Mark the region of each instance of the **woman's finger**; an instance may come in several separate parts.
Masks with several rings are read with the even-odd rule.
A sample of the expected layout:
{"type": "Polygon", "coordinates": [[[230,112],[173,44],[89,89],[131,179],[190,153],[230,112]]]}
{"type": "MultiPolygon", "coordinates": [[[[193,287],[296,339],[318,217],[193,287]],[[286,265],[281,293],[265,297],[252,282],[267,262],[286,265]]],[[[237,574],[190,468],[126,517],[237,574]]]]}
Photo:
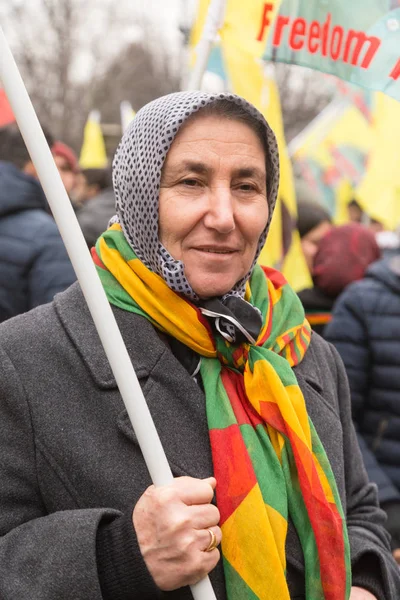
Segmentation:
{"type": "Polygon", "coordinates": [[[187,505],[209,504],[212,501],[216,484],[216,480],[212,477],[204,480],[188,477],[175,478],[171,486],[177,491],[177,492],[181,501],[187,505]]]}
{"type": "Polygon", "coordinates": [[[222,530],[217,526],[216,526],[205,529],[198,531],[199,548],[201,551],[209,553],[213,552],[220,544],[222,540],[222,530]]]}
{"type": "Polygon", "coordinates": [[[187,514],[189,518],[193,528],[199,530],[206,529],[218,525],[220,518],[220,513],[218,509],[215,505],[209,504],[205,504],[201,505],[193,505],[187,507],[187,514]]]}

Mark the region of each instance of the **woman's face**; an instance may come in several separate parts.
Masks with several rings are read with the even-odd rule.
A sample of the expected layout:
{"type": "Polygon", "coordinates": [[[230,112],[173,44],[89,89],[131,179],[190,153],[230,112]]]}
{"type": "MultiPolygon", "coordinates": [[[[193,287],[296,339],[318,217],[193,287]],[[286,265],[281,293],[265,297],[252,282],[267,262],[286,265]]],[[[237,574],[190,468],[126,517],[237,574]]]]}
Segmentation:
{"type": "Polygon", "coordinates": [[[176,137],[167,155],[162,174],[159,203],[159,239],[172,257],[183,262],[186,276],[192,288],[199,297],[221,296],[229,291],[251,269],[260,236],[266,225],[269,213],[266,192],[266,159],[263,147],[255,132],[247,124],[214,116],[199,116],[182,128],[176,137]]]}

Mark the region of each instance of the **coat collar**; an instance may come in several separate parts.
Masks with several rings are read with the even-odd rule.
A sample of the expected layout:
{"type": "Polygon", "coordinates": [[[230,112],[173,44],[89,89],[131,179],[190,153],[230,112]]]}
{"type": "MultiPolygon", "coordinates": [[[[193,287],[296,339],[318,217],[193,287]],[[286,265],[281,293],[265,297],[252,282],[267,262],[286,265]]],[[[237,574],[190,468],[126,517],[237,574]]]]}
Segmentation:
{"type": "MultiPolygon", "coordinates": [[[[82,293],[79,284],[75,283],[63,293],[56,295],[54,302],[57,313],[72,342],[78,350],[83,360],[97,385],[101,388],[112,388],[116,386],[116,382],[82,293]],[[77,306],[82,308],[77,311],[77,306]]],[[[165,350],[165,344],[147,319],[112,306],[118,325],[121,331],[136,373],[138,377],[147,377],[152,370],[165,350]],[[143,347],[148,350],[143,353],[143,347]]],[[[312,342],[301,363],[293,369],[296,377],[305,380],[320,393],[324,390],[323,381],[323,374],[312,342]]],[[[312,338],[317,335],[313,333],[312,338]]]]}
{"type": "MultiPolygon", "coordinates": [[[[175,476],[186,475],[203,478],[212,475],[212,465],[205,406],[204,394],[175,357],[147,319],[136,314],[112,307],[137,376],[140,380],[146,400],[170,465],[175,476]],[[190,439],[190,448],[186,443],[190,439]]],[[[74,284],[68,290],[56,296],[54,302],[56,311],[66,332],[87,368],[98,388],[105,390],[116,388],[116,382],[96,330],[82,293],[78,284],[74,284]]],[[[122,400],[117,418],[116,426],[134,445],[138,442],[122,400]]]]}
{"type": "MultiPolygon", "coordinates": [[[[79,284],[75,283],[64,292],[55,296],[54,305],[59,318],[69,337],[79,353],[97,386],[101,388],[108,389],[116,387],[116,382],[79,284]]],[[[156,332],[153,326],[143,317],[112,306],[116,320],[121,332],[136,373],[139,378],[148,376],[165,350],[165,345],[156,332]],[[147,351],[143,352],[144,347],[147,351]]]]}

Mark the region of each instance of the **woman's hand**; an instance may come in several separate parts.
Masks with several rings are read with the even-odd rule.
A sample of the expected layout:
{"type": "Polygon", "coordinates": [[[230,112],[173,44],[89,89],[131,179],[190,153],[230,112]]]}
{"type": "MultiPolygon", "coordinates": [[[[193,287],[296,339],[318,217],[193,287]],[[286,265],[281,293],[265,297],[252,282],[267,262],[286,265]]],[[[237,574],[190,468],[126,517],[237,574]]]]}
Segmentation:
{"type": "Polygon", "coordinates": [[[219,550],[205,551],[212,540],[209,528],[213,531],[219,544],[222,537],[221,531],[218,525],[220,518],[219,510],[211,504],[216,484],[214,477],[203,480],[187,477],[175,478],[171,485],[159,487],[150,486],[140,498],[134,509],[132,518],[140,549],[148,569],[160,590],[169,591],[196,583],[210,572],[218,563],[220,556],[219,550]]]}
{"type": "Polygon", "coordinates": [[[350,599],[348,600],[377,600],[377,599],[373,594],[366,590],[362,588],[358,587],[352,587],[351,590],[350,599]]]}

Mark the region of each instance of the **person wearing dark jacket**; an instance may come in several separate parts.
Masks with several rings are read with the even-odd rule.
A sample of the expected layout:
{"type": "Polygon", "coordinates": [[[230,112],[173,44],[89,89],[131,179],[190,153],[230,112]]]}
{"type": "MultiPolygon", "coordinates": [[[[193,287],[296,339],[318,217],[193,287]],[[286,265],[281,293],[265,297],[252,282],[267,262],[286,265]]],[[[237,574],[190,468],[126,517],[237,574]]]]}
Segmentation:
{"type": "Polygon", "coordinates": [[[80,178],[80,182],[75,191],[75,201],[80,207],[77,212],[77,218],[88,246],[91,248],[95,243],[97,239],[107,227],[108,223],[115,213],[115,197],[112,185],[111,174],[108,169],[87,169],[82,171],[80,178]]]}
{"type": "Polygon", "coordinates": [[[47,210],[47,202],[40,184],[35,175],[35,171],[17,126],[13,124],[0,129],[0,322],[52,300],[55,294],[65,289],[75,281],[76,277],[54,220],[47,210]]]}
{"type": "Polygon", "coordinates": [[[378,485],[380,503],[388,515],[387,527],[392,535],[392,545],[396,558],[400,562],[400,377],[400,254],[394,257],[373,264],[368,270],[364,279],[349,286],[337,302],[333,314],[332,322],[326,327],[325,338],[336,346],[343,360],[349,377],[354,421],[363,440],[361,446],[364,456],[364,461],[371,481],[375,481],[378,485]]]}
{"type": "Polygon", "coordinates": [[[87,243],[90,248],[94,246],[98,238],[107,227],[108,223],[115,213],[115,196],[112,187],[104,190],[97,195],[86,202],[76,215],[83,234],[87,243]]]}
{"type": "MultiPolygon", "coordinates": [[[[318,250],[319,243],[324,236],[332,227],[330,215],[325,209],[317,200],[307,184],[302,179],[296,179],[296,193],[298,214],[297,225],[301,240],[301,244],[303,252],[310,274],[312,274],[315,257],[318,250]]],[[[314,287],[301,290],[298,294],[300,299],[305,309],[309,307],[316,313],[313,320],[308,314],[307,317],[314,331],[321,334],[326,320],[326,315],[330,313],[332,305],[331,299],[314,287]]]]}

